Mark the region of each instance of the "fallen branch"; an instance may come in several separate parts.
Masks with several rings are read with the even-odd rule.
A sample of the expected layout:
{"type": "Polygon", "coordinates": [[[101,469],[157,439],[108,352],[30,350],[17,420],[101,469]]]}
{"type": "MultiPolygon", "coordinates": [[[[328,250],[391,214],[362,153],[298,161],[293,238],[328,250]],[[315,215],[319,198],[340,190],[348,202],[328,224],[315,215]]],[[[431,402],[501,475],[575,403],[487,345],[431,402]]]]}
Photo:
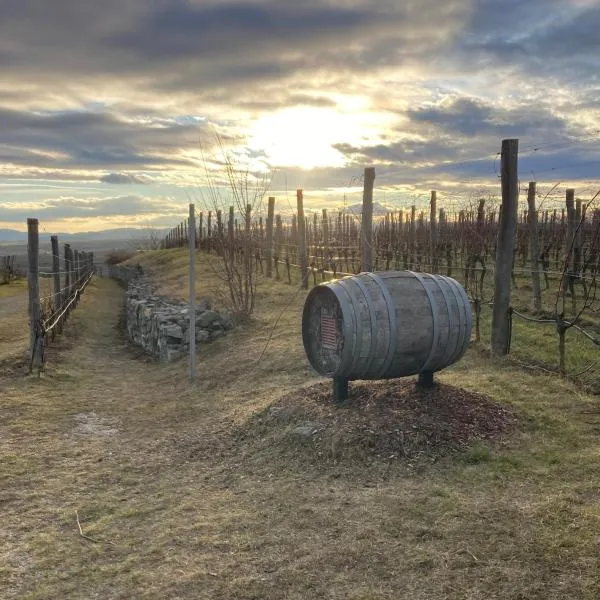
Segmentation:
{"type": "MultiPolygon", "coordinates": [[[[75,510],[77,526],[78,526],[79,533],[81,537],[91,542],[96,543],[101,543],[101,541],[84,534],[79,518],[77,509],[75,510]]],[[[106,542],[110,544],[112,545],[116,545],[111,541],[106,542]]]]}

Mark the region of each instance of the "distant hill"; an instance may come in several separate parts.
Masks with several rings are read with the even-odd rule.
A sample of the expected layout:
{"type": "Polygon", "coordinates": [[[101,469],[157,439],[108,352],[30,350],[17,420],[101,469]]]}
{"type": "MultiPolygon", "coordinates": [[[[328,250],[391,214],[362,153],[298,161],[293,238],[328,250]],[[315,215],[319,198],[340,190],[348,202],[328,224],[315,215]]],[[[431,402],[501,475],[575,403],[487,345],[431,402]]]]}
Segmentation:
{"type": "MultiPolygon", "coordinates": [[[[165,230],[150,230],[146,228],[118,228],[94,232],[64,233],[55,233],[61,242],[101,241],[124,240],[136,240],[148,238],[150,231],[162,234],[165,230]]],[[[18,243],[27,241],[27,233],[9,229],[0,229],[0,243],[18,243]]],[[[48,241],[53,234],[41,232],[40,237],[40,241],[48,241]]]]}

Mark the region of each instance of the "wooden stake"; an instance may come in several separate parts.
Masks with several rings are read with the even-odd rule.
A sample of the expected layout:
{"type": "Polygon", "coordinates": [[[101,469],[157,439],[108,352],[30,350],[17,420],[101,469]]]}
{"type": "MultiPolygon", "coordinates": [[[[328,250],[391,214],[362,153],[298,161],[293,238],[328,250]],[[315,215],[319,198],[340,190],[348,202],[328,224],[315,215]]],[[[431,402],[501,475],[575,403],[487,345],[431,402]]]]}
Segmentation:
{"type": "Polygon", "coordinates": [[[506,355],[509,349],[510,339],[510,317],[509,313],[511,293],[511,278],[514,253],[514,242],[517,220],[518,192],[518,139],[507,139],[502,142],[501,162],[502,206],[500,219],[496,254],[495,291],[492,322],[491,340],[492,352],[498,356],[506,355]]]}
{"type": "Polygon", "coordinates": [[[195,340],[196,311],[195,265],[196,245],[195,241],[196,235],[195,210],[194,204],[189,204],[188,237],[189,235],[189,305],[188,309],[189,315],[189,377],[191,382],[195,382],[196,372],[196,338],[195,340]]]}
{"type": "Polygon", "coordinates": [[[29,308],[30,342],[30,374],[34,366],[39,368],[42,364],[42,347],[41,310],[39,280],[39,226],[38,219],[32,218],[27,219],[28,235],[28,286],[29,308]]]}
{"type": "Polygon", "coordinates": [[[266,268],[266,277],[272,277],[273,255],[273,239],[274,217],[275,197],[268,197],[268,211],[266,227],[266,246],[265,250],[266,268]]]}
{"type": "Polygon", "coordinates": [[[57,236],[51,236],[52,260],[53,282],[54,293],[52,305],[54,311],[58,311],[62,305],[60,275],[60,268],[59,245],[57,236]]]}
{"type": "Polygon", "coordinates": [[[303,205],[303,191],[299,188],[297,191],[297,234],[299,257],[299,262],[301,273],[301,286],[304,290],[308,288],[308,267],[306,243],[306,226],[303,205]]]}
{"type": "Polygon", "coordinates": [[[542,306],[539,266],[538,226],[536,206],[536,182],[530,182],[528,190],[528,219],[530,239],[531,263],[532,286],[533,296],[533,305],[535,310],[541,310],[542,306]]]}
{"type": "Polygon", "coordinates": [[[372,166],[364,169],[364,177],[363,196],[361,225],[362,261],[361,270],[365,272],[373,271],[372,249],[373,230],[372,226],[373,208],[373,194],[375,175],[375,170],[372,166]]]}

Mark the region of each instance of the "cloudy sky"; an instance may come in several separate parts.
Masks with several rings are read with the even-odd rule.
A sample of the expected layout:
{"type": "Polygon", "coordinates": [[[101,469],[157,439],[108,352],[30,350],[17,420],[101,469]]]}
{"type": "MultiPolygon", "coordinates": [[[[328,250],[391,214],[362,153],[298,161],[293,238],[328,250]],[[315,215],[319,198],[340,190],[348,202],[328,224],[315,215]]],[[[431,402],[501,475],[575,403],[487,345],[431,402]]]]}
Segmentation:
{"type": "Polygon", "coordinates": [[[595,193],[600,171],[600,0],[212,0],[0,0],[0,227],[23,229],[26,217],[37,216],[46,231],[86,231],[125,226],[163,226],[178,223],[190,200],[207,203],[206,182],[222,182],[224,151],[250,173],[271,172],[271,188],[281,212],[290,208],[296,188],[304,188],[308,208],[358,201],[361,176],[365,166],[376,166],[376,200],[399,207],[426,201],[430,189],[438,189],[440,201],[455,204],[478,194],[498,194],[498,154],[502,137],[520,138],[520,181],[537,180],[542,189],[575,187],[583,197],[595,193]]]}

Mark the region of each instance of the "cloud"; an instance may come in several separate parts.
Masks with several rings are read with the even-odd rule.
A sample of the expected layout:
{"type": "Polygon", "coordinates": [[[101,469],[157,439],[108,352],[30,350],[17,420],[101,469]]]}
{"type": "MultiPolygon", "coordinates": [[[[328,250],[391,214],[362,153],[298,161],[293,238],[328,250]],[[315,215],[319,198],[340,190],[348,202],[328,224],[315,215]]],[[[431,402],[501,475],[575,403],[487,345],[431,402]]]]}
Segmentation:
{"type": "Polygon", "coordinates": [[[184,150],[197,151],[200,147],[211,148],[217,141],[205,122],[193,120],[183,123],[165,117],[127,120],[109,112],[92,112],[76,111],[35,113],[0,108],[0,162],[27,167],[45,167],[51,169],[99,169],[103,170],[127,167],[143,170],[152,170],[182,167],[191,168],[198,164],[184,155],[184,150]]]}
{"type": "Polygon", "coordinates": [[[464,36],[457,39],[454,51],[447,54],[450,63],[457,63],[472,70],[511,68],[526,73],[534,79],[548,79],[573,83],[577,88],[591,84],[598,86],[598,68],[600,61],[600,39],[597,34],[600,24],[600,7],[597,2],[581,2],[558,0],[508,0],[502,3],[491,0],[480,0],[476,5],[464,36]]]}
{"type": "Polygon", "coordinates": [[[100,177],[100,182],[104,183],[120,185],[135,184],[147,184],[149,183],[148,179],[143,177],[132,174],[118,173],[109,173],[111,174],[104,175],[100,177]]]}
{"type": "Polygon", "coordinates": [[[185,214],[187,206],[183,204],[175,202],[166,198],[131,195],[125,196],[80,198],[72,197],[59,197],[39,202],[17,203],[0,203],[0,221],[5,222],[23,223],[28,217],[35,216],[42,222],[50,222],[63,219],[71,219],[102,220],[108,217],[129,217],[144,220],[159,215],[170,217],[179,217],[185,214]]]}
{"type": "Polygon", "coordinates": [[[62,0],[57,10],[49,11],[42,0],[24,0],[4,11],[0,29],[0,55],[4,76],[17,72],[22,82],[49,81],[60,77],[70,86],[76,74],[79,86],[83,81],[100,82],[128,79],[128,86],[139,89],[183,90],[199,94],[209,86],[249,86],[255,89],[269,81],[280,81],[296,74],[335,69],[339,72],[370,70],[403,57],[417,59],[459,31],[470,0],[407,0],[401,3],[382,1],[375,4],[366,1],[340,2],[270,2],[257,0],[248,2],[199,2],[172,0],[149,3],[144,0],[108,0],[102,3],[76,0],[62,0]],[[438,17],[434,23],[429,16],[435,13],[438,17]]]}
{"type": "Polygon", "coordinates": [[[507,108],[503,106],[496,106],[477,99],[465,97],[445,97],[442,101],[436,104],[408,111],[407,116],[414,123],[422,123],[434,125],[447,132],[469,137],[473,137],[477,135],[491,135],[501,138],[526,136],[533,132],[538,135],[542,135],[547,132],[552,132],[556,135],[561,135],[569,126],[565,119],[555,115],[542,106],[522,105],[515,108],[507,108]]]}
{"type": "MultiPolygon", "coordinates": [[[[304,186],[308,197],[330,199],[368,164],[377,165],[377,183],[392,189],[437,185],[497,185],[495,158],[502,137],[521,137],[523,175],[589,177],[597,168],[597,140],[589,135],[600,128],[600,37],[600,7],[597,1],[523,0],[306,0],[302,2],[263,0],[60,0],[49,11],[47,0],[1,1],[0,35],[0,180],[65,181],[82,190],[79,204],[69,197],[49,198],[39,190],[32,195],[42,218],[105,218],[109,211],[130,219],[157,210],[148,219],[171,219],[171,209],[156,198],[184,197],[184,185],[193,190],[202,171],[201,146],[209,155],[219,153],[213,132],[219,130],[230,150],[252,130],[253,120],[292,107],[331,109],[345,115],[369,114],[373,119],[348,119],[333,147],[346,159],[341,168],[285,169],[286,182],[279,178],[277,192],[304,186]],[[140,195],[113,195],[111,185],[147,184],[140,195]]],[[[24,216],[14,201],[25,196],[8,188],[0,213],[24,216]]],[[[317,128],[332,131],[336,123],[324,119],[317,128]]],[[[317,127],[308,119],[298,126],[309,133],[317,127]]],[[[261,148],[252,148],[252,158],[261,159],[261,148]]],[[[282,125],[274,132],[286,142],[282,125]]],[[[313,154],[327,155],[320,146],[313,154]]]]}

